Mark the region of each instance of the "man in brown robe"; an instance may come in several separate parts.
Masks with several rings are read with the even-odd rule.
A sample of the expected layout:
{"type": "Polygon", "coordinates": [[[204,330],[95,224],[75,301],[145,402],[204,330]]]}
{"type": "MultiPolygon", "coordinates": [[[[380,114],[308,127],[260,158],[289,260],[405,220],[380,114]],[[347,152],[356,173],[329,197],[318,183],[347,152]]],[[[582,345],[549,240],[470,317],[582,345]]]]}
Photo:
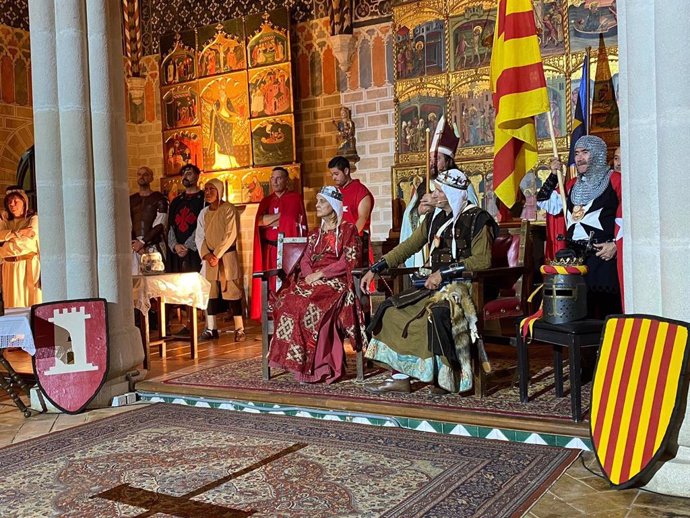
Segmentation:
{"type": "Polygon", "coordinates": [[[237,241],[239,234],[239,215],[234,205],[223,200],[224,186],[219,179],[210,179],[204,187],[205,199],[209,205],[203,209],[199,215],[195,238],[198,251],[203,262],[201,272],[211,284],[211,288],[207,310],[207,325],[201,336],[204,340],[219,338],[216,317],[228,304],[233,315],[235,330],[235,341],[244,341],[246,337],[243,324],[242,300],[243,296],[242,275],[237,248],[237,241]]]}

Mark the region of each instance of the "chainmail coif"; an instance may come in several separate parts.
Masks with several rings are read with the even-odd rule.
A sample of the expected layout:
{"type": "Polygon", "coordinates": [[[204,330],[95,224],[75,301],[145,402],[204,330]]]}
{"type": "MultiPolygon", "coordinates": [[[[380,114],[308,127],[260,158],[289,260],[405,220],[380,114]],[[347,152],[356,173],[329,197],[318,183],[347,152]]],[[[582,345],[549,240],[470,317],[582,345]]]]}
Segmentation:
{"type": "Polygon", "coordinates": [[[601,138],[590,135],[586,135],[579,138],[575,145],[575,149],[582,148],[590,151],[590,159],[589,166],[586,172],[580,174],[571,191],[571,200],[576,205],[585,205],[602,194],[608,185],[611,172],[606,160],[607,150],[606,144],[601,138]]]}

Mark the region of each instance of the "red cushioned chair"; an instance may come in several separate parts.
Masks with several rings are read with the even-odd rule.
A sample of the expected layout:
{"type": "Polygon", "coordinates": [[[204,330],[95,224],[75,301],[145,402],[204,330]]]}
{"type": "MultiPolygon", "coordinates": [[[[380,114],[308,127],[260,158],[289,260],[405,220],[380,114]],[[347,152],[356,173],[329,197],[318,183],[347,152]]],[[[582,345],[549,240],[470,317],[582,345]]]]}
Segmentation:
{"type": "Polygon", "coordinates": [[[507,343],[515,331],[514,320],[529,314],[528,299],[531,292],[533,279],[531,231],[529,221],[523,221],[519,228],[502,228],[493,245],[492,252],[492,265],[490,269],[474,272],[466,272],[464,277],[472,280],[475,302],[479,311],[479,327],[485,341],[507,343]],[[500,321],[501,334],[486,334],[487,322],[500,321]],[[506,334],[502,333],[505,328],[506,334]]]}
{"type": "MultiPolygon", "coordinates": [[[[308,237],[298,237],[286,238],[283,233],[279,233],[277,243],[277,252],[276,269],[253,273],[253,277],[261,279],[262,293],[262,379],[268,381],[271,375],[268,363],[268,357],[270,344],[274,331],[274,325],[272,309],[269,303],[269,284],[271,277],[278,276],[276,289],[279,289],[282,283],[281,279],[291,274],[297,265],[307,245],[308,237]]],[[[356,353],[357,371],[357,381],[363,381],[363,351],[359,349],[356,353]]],[[[367,257],[366,253],[367,247],[362,257],[367,257]]],[[[368,239],[368,235],[363,237],[368,239]]]]}

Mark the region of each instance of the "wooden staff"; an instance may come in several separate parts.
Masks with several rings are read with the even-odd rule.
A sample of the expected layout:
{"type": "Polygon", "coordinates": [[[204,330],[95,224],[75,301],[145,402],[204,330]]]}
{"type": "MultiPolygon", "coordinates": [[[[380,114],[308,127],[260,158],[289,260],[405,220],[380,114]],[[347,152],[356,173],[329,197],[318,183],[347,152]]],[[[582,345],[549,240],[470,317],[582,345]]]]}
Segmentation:
{"type": "Polygon", "coordinates": [[[425,188],[426,186],[425,192],[428,193],[430,192],[430,170],[431,166],[430,157],[430,129],[428,126],[426,129],[425,138],[426,160],[426,167],[425,188]]]}
{"type": "MultiPolygon", "coordinates": [[[[561,164],[561,169],[557,170],[557,175],[564,218],[567,226],[567,205],[564,184],[564,177],[563,164],[561,164]]],[[[550,110],[547,113],[547,118],[550,137],[552,145],[553,157],[559,159],[558,155],[553,123],[552,114],[550,110]]]]}

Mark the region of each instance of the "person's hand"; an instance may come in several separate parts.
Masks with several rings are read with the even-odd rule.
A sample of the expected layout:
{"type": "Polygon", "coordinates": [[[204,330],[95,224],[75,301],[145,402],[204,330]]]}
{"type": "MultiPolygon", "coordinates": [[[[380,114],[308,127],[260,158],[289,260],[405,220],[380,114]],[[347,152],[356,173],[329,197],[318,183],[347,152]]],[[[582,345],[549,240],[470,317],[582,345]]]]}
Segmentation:
{"type": "Polygon", "coordinates": [[[28,227],[27,228],[21,229],[15,232],[19,237],[34,238],[36,234],[35,235],[35,231],[32,228],[28,227]]]}
{"type": "Polygon", "coordinates": [[[142,251],[144,247],[144,243],[138,240],[132,240],[131,243],[132,250],[137,253],[142,253],[142,251]]]}
{"type": "Polygon", "coordinates": [[[442,281],[442,277],[439,271],[437,271],[430,274],[425,283],[425,288],[432,290],[436,290],[441,285],[442,281]]]}
{"type": "Polygon", "coordinates": [[[370,293],[369,288],[369,287],[371,283],[374,279],[376,274],[371,271],[367,271],[367,272],[362,278],[360,282],[360,288],[362,292],[367,294],[370,293]]]}
{"type": "Polygon", "coordinates": [[[597,249],[596,256],[606,261],[608,261],[614,258],[617,252],[616,248],[616,244],[613,242],[608,242],[604,243],[595,243],[593,246],[597,249]]]}
{"type": "Polygon", "coordinates": [[[178,244],[174,245],[174,250],[176,254],[180,257],[184,257],[187,255],[188,251],[187,247],[181,244],[178,244]]]}
{"type": "Polygon", "coordinates": [[[317,271],[310,274],[305,277],[305,281],[307,284],[312,285],[318,281],[319,280],[323,278],[323,272],[321,271],[317,271]]]}
{"type": "Polygon", "coordinates": [[[219,261],[217,257],[212,253],[208,252],[203,258],[203,260],[207,261],[208,264],[213,267],[217,266],[219,261]]]}
{"type": "Polygon", "coordinates": [[[562,165],[563,165],[559,158],[555,157],[554,156],[551,160],[550,165],[551,171],[554,172],[561,170],[562,170],[562,165]]]}
{"type": "Polygon", "coordinates": [[[427,193],[422,196],[418,209],[419,215],[427,214],[432,211],[435,207],[434,203],[432,199],[431,194],[427,193]]]}

